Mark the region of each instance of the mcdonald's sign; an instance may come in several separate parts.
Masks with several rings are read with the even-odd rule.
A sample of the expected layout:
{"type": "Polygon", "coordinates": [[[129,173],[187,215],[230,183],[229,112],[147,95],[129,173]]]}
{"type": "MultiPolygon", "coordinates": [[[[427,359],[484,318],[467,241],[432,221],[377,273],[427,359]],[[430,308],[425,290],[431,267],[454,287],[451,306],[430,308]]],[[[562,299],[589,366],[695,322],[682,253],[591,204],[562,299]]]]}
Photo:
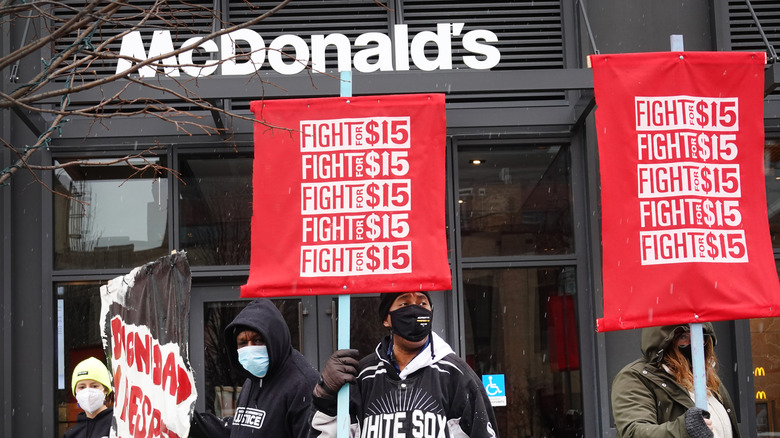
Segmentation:
{"type": "Polygon", "coordinates": [[[765,391],[757,391],[756,394],[756,399],[759,400],[763,400],[767,399],[767,395],[766,395],[765,391]]]}
{"type": "Polygon", "coordinates": [[[758,377],[759,376],[766,376],[766,373],[764,367],[756,367],[754,370],[754,376],[758,377]]]}

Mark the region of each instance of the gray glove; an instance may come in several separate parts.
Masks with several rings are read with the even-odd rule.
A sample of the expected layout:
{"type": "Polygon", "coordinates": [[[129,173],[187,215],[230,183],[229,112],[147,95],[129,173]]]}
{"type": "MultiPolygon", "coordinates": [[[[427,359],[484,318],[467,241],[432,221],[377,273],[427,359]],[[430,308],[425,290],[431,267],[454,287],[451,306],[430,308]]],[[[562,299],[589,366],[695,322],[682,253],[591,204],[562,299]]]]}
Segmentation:
{"type": "Polygon", "coordinates": [[[696,407],[690,407],[685,415],[685,426],[687,434],[691,438],[713,438],[714,434],[709,428],[704,421],[705,418],[710,418],[709,412],[696,407]]]}
{"type": "Polygon", "coordinates": [[[354,382],[357,375],[359,352],[355,349],[342,349],[334,352],[327,361],[323,369],[320,380],[319,385],[329,396],[334,396],[344,384],[354,382]]]}

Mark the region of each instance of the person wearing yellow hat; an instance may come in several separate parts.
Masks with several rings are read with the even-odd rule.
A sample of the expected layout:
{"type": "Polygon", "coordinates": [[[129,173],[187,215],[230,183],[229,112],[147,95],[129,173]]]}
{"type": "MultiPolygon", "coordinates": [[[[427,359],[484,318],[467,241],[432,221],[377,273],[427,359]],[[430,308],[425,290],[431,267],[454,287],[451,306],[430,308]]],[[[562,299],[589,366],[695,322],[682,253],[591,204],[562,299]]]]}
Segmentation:
{"type": "Polygon", "coordinates": [[[73,395],[75,396],[79,406],[84,412],[79,413],[76,424],[65,432],[62,438],[100,438],[109,436],[113,413],[113,408],[105,406],[106,396],[112,392],[111,376],[103,362],[93,356],[77,364],[74,370],[71,381],[73,395]]]}

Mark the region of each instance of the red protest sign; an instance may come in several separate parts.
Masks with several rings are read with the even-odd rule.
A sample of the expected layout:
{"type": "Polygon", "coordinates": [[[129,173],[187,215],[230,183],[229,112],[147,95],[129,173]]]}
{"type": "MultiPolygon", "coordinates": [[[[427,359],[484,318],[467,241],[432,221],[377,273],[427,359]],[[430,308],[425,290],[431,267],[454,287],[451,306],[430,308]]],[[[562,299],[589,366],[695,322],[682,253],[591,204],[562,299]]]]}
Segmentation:
{"type": "Polygon", "coordinates": [[[763,164],[764,140],[763,113],[764,53],[683,52],[654,53],[592,56],[601,178],[604,317],[597,321],[598,331],[604,331],[683,323],[780,316],[780,290],[769,236],[763,164]]]}
{"type": "Polygon", "coordinates": [[[444,201],[446,121],[443,94],[426,94],[259,101],[251,103],[255,117],[269,125],[255,124],[255,143],[251,265],[248,283],[241,288],[242,297],[446,290],[451,288],[451,277],[447,257],[444,201]]]}

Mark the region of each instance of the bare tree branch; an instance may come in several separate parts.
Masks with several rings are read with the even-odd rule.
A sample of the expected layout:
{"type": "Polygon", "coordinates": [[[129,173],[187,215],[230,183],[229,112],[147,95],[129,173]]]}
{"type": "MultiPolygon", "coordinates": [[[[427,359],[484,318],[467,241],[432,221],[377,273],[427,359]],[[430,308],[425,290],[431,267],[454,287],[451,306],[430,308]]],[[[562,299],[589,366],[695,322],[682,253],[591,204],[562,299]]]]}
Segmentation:
{"type": "MultiPolygon", "coordinates": [[[[41,60],[43,65],[39,72],[27,78],[15,88],[0,93],[0,109],[41,115],[47,122],[33,145],[17,146],[8,139],[0,138],[0,144],[11,151],[17,160],[6,169],[0,169],[0,186],[6,185],[21,168],[32,172],[49,171],[74,165],[60,163],[50,166],[30,165],[30,159],[41,147],[49,145],[53,134],[72,118],[92,120],[92,125],[99,126],[107,119],[125,117],[147,116],[170,124],[183,134],[223,135],[223,139],[232,139],[232,134],[208,122],[199,111],[220,115],[224,119],[264,123],[250,116],[225,109],[198,95],[196,78],[183,79],[164,73],[168,68],[203,67],[197,64],[165,65],[166,60],[197,48],[204,42],[257,24],[284,8],[291,0],[281,0],[272,8],[242,23],[236,24],[224,22],[219,11],[194,3],[157,0],[151,5],[137,6],[126,0],[88,0],[78,7],[58,0],[34,0],[19,4],[6,0],[0,0],[0,19],[14,26],[25,26],[25,36],[29,41],[19,41],[18,47],[0,59],[0,72],[13,67],[11,80],[14,84],[19,78],[15,68],[22,62],[30,63],[51,48],[51,58],[41,60]],[[159,28],[192,32],[190,21],[206,19],[220,25],[192,42],[166,53],[139,59],[123,56],[115,49],[123,37],[135,31],[159,28]],[[130,86],[140,86],[150,91],[150,95],[165,96],[164,100],[153,98],[123,98],[130,86]],[[95,70],[106,63],[115,64],[121,60],[130,61],[130,67],[122,71],[100,75],[95,70]],[[71,96],[98,89],[97,98],[71,107],[71,96]],[[150,67],[157,70],[160,76],[172,81],[167,85],[162,81],[139,78],[139,72],[150,67]],[[27,26],[34,29],[35,37],[26,37],[27,26]],[[106,93],[107,84],[119,84],[106,93]]],[[[148,149],[140,153],[108,161],[90,162],[94,165],[125,164],[132,167],[130,160],[136,160],[153,152],[148,149]]],[[[148,163],[131,174],[148,170],[174,172],[155,163],[148,163]]],[[[232,57],[215,60],[213,66],[227,61],[247,58],[252,53],[241,53],[232,57]]],[[[264,84],[270,84],[256,73],[254,77],[264,84]]],[[[39,177],[34,174],[34,179],[43,185],[39,177]]],[[[268,129],[286,129],[269,125],[268,129]]]]}

